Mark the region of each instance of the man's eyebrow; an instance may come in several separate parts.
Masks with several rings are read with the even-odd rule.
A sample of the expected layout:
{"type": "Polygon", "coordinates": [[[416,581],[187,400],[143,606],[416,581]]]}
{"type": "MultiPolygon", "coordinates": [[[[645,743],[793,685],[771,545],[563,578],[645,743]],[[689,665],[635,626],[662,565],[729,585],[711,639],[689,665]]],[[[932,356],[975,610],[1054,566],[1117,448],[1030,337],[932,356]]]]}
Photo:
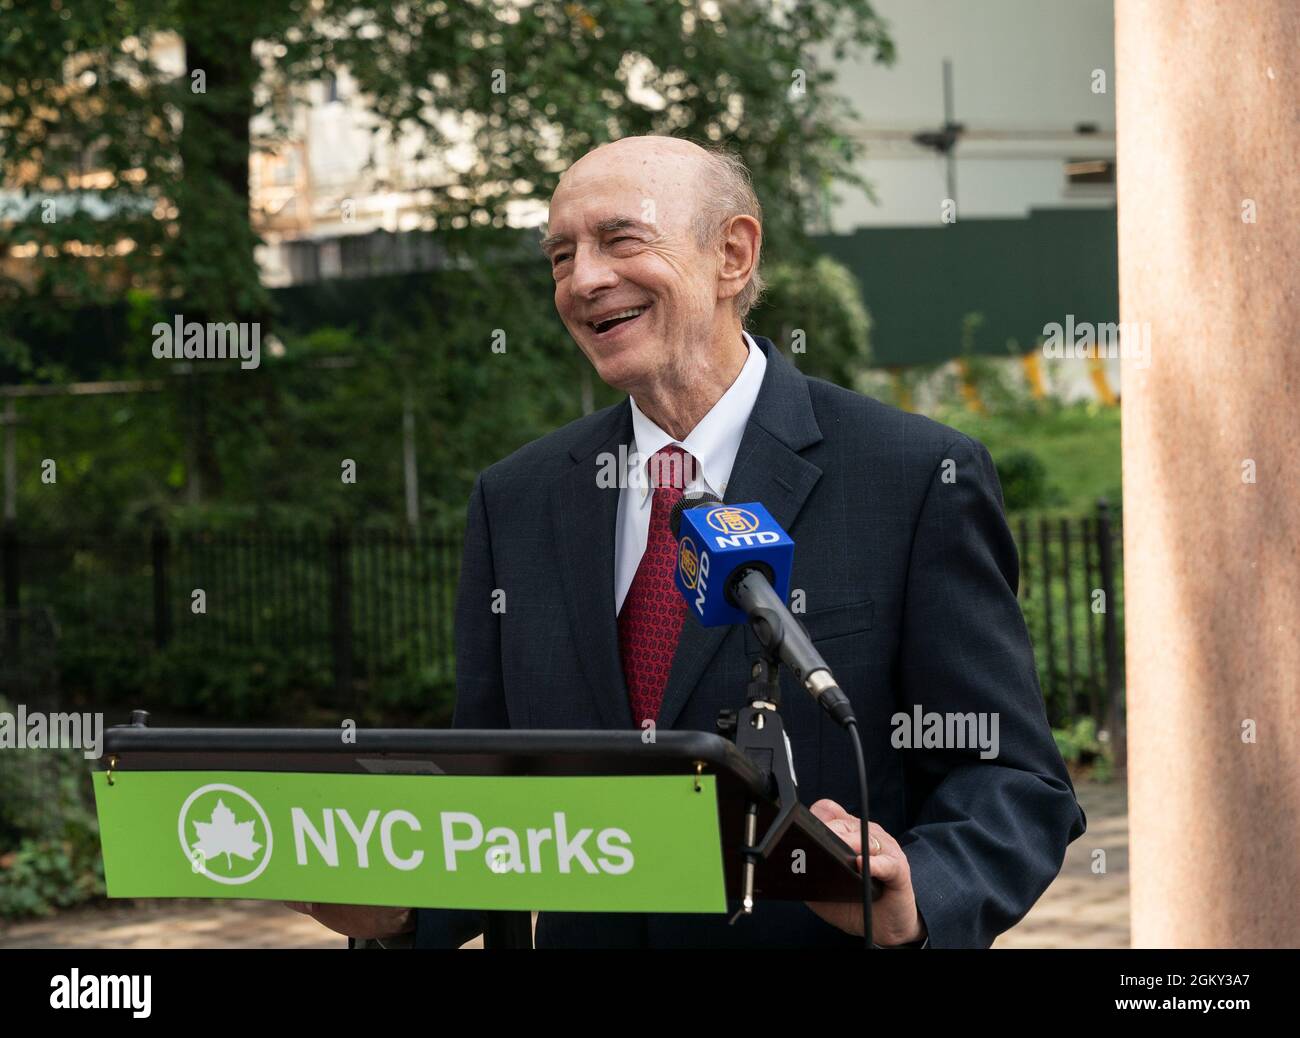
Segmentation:
{"type": "MultiPolygon", "coordinates": [[[[596,224],[596,231],[601,234],[606,234],[628,229],[643,230],[649,230],[650,226],[638,220],[628,217],[620,216],[607,219],[596,224]]],[[[560,234],[553,234],[542,239],[540,246],[542,253],[548,256],[557,247],[572,240],[566,235],[560,234]]]]}
{"type": "Polygon", "coordinates": [[[540,243],[540,249],[544,255],[548,256],[553,249],[569,240],[566,236],[558,234],[553,234],[542,239],[540,243]]]}

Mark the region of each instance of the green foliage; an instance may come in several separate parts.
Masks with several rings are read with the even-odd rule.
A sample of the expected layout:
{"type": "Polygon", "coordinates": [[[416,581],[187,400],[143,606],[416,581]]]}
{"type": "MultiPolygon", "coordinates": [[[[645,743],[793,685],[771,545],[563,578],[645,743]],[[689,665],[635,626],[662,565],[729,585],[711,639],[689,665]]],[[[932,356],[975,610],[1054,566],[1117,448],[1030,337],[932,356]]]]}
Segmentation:
{"type": "MultiPolygon", "coordinates": [[[[1029,392],[1022,381],[1012,376],[1012,371],[1002,358],[977,350],[978,332],[988,321],[982,312],[974,312],[964,315],[961,332],[961,357],[966,370],[966,379],[975,389],[982,405],[986,410],[998,413],[1013,411],[1032,411],[1035,407],[1029,392]]],[[[1006,344],[1007,356],[1018,356],[1016,344],[1012,341],[1006,344]]]]}
{"type": "MultiPolygon", "coordinates": [[[[90,781],[90,764],[78,750],[11,749],[0,752],[0,919],[45,914],[104,894],[104,879],[90,781]]],[[[0,711],[12,711],[14,707],[0,696],[0,711]]]]}
{"type": "MultiPolygon", "coordinates": [[[[404,525],[403,414],[408,402],[412,411],[424,528],[458,531],[472,482],[480,468],[581,415],[580,378],[587,363],[554,317],[549,274],[541,263],[494,274],[448,271],[419,278],[373,279],[348,285],[358,302],[352,325],[311,325],[308,320],[337,285],[314,286],[301,301],[303,327],[284,322],[282,356],[264,348],[258,369],[214,367],[192,377],[156,370],[162,390],[128,395],[43,398],[19,401],[19,518],[53,537],[62,531],[141,532],[159,521],[190,529],[218,529],[251,521],[328,529],[336,521],[392,529],[404,525]],[[204,408],[203,442],[211,463],[201,499],[193,501],[191,479],[196,402],[204,408]],[[58,458],[58,482],[42,483],[40,459],[58,458]],[[343,460],[356,462],[357,482],[342,482],[343,460]],[[501,311],[501,282],[508,277],[511,309],[501,311]]],[[[152,304],[143,294],[134,299],[131,323],[147,330],[152,304]]],[[[597,407],[615,396],[600,386],[597,407]]]]}
{"type": "MultiPolygon", "coordinates": [[[[1120,411],[1094,403],[1063,403],[1055,399],[1034,400],[1013,362],[976,351],[978,332],[985,322],[982,313],[967,313],[962,332],[962,358],[968,382],[974,386],[984,411],[972,411],[961,393],[957,372],[936,379],[934,365],[917,365],[901,371],[902,386],[916,398],[922,382],[938,393],[938,402],[927,409],[935,419],[978,439],[988,448],[996,464],[1008,512],[1031,511],[1074,517],[1093,514],[1098,498],[1107,498],[1118,508],[1122,500],[1120,470],[1120,411]]],[[[1007,342],[1008,358],[1018,357],[1020,351],[1015,342],[1007,342]]]]}
{"type": "Polygon", "coordinates": [[[413,5],[326,0],[313,13],[313,21],[277,38],[287,49],[275,72],[287,86],[344,66],[356,77],[383,126],[419,128],[426,137],[421,157],[441,155],[452,145],[429,107],[435,90],[439,110],[461,113],[476,124],[477,162],[450,184],[428,183],[441,226],[461,229],[503,227],[505,208],[514,202],[549,198],[562,169],[597,144],[634,134],[671,133],[704,141],[725,140],[736,146],[752,172],[769,216],[765,236],[779,255],[802,236],[831,181],[863,186],[852,166],[862,147],[836,129],[850,113],[848,104],[833,92],[833,76],[813,59],[819,49],[843,56],[850,50],[886,63],[894,56],[885,25],[866,0],[811,0],[780,10],[762,4],[628,3],[618,0],[543,0],[512,8],[508,18],[497,4],[413,5]],[[642,93],[629,96],[629,61],[636,60],[642,93]]]}
{"type": "MultiPolygon", "coordinates": [[[[667,133],[730,144],[746,160],[766,209],[767,252],[792,265],[773,298],[818,333],[805,358],[810,370],[842,381],[867,360],[867,320],[847,272],[819,259],[809,280],[798,275],[809,250],[803,232],[836,181],[866,189],[853,170],[861,146],[834,129],[849,111],[812,55],[828,49],[890,61],[894,52],[883,24],[866,0],[811,0],[783,13],[760,5],[586,3],[544,0],[504,12],[498,4],[408,5],[331,0],[311,5],[214,5],[185,0],[137,0],[59,9],[0,1],[5,26],[0,35],[0,124],[10,129],[0,149],[0,170],[12,199],[0,244],[33,247],[31,286],[0,285],[0,359],[28,380],[70,380],[43,352],[46,341],[79,328],[65,302],[117,304],[125,341],[100,376],[156,379],[162,390],[122,396],[21,401],[19,514],[47,529],[140,529],[159,521],[222,523],[250,519],[315,523],[401,523],[403,412],[414,409],[423,515],[440,530],[458,527],[471,481],[484,465],[580,414],[585,363],[554,318],[549,277],[528,236],[507,229],[506,208],[549,198],[562,168],[595,145],[633,133],[667,133]],[[450,145],[430,101],[474,124],[478,159],[469,169],[425,183],[430,221],[456,262],[401,298],[370,281],[321,285],[314,321],[277,313],[257,280],[247,194],[249,117],[275,128],[257,147],[272,147],[288,138],[292,101],[305,85],[346,68],[383,134],[423,143],[419,158],[442,156],[450,145]],[[151,324],[179,310],[191,319],[259,319],[264,325],[262,366],[253,372],[207,367],[187,376],[151,357],[151,324]],[[179,76],[156,65],[156,49],[172,32],[182,36],[187,67],[179,76]],[[358,321],[323,321],[333,295],[359,299],[358,321]],[[32,458],[58,457],[59,483],[41,484],[32,458]],[[253,40],[273,59],[254,92],[253,40]],[[344,457],[358,464],[355,485],[334,478],[344,457]],[[628,58],[637,60],[642,95],[629,96],[628,58]],[[76,180],[88,167],[101,176],[92,191],[76,180]],[[497,330],[510,333],[505,354],[490,349],[497,330]],[[286,347],[281,358],[267,353],[272,329],[286,347]],[[54,222],[41,218],[50,200],[58,202],[54,222]]],[[[614,398],[597,385],[596,407],[614,398]]]]}
{"type": "Polygon", "coordinates": [[[399,643],[385,647],[382,657],[358,660],[355,688],[340,700],[335,689],[328,642],[317,643],[314,649],[276,650],[267,646],[233,646],[218,652],[189,645],[178,645],[133,655],[108,650],[102,641],[87,642],[81,653],[71,653],[63,668],[62,683],[78,701],[93,702],[119,721],[124,721],[132,708],[144,708],[158,716],[207,723],[277,723],[303,726],[336,724],[341,709],[365,723],[442,725],[449,723],[455,696],[450,659],[439,666],[417,667],[399,643]]]}
{"type": "Polygon", "coordinates": [[[1085,763],[1102,752],[1102,745],[1098,738],[1095,721],[1089,717],[1077,719],[1068,727],[1053,729],[1053,734],[1062,757],[1069,763],[1085,763]]]}
{"type": "MultiPolygon", "coordinates": [[[[363,0],[325,0],[311,4],[214,4],[192,0],[119,0],[113,4],[51,5],[2,1],[0,123],[8,130],[0,156],[0,176],[17,191],[4,244],[34,246],[35,299],[108,300],[131,284],[200,315],[261,315],[268,305],[253,260],[247,180],[250,119],[272,129],[256,146],[270,149],[289,139],[293,100],[307,85],[346,68],[376,121],[375,133],[420,145],[414,160],[441,159],[454,147],[442,118],[450,111],[475,129],[476,162],[422,182],[434,223],[456,253],[482,255],[512,206],[548,199],[563,168],[597,144],[634,134],[665,133],[732,144],[748,164],[769,214],[764,235],[776,255],[807,251],[804,230],[824,205],[833,181],[867,189],[854,167],[862,146],[836,129],[854,114],[813,56],[825,51],[891,61],[894,52],[884,24],[866,0],[811,0],[780,11],[764,5],[548,0],[526,4],[393,4],[363,0]],[[183,38],[186,67],[177,75],[154,60],[172,32],[183,38]],[[72,258],[97,245],[113,250],[92,262],[72,258]],[[92,190],[74,179],[89,168],[103,175],[92,190]],[[58,200],[58,219],[44,220],[41,202],[58,200]],[[259,67],[253,43],[274,58],[259,67]],[[640,92],[628,89],[635,61],[640,92]]],[[[48,331],[59,319],[58,305],[32,308],[48,331]]]]}
{"type": "Polygon", "coordinates": [[[1092,779],[1099,782],[1109,782],[1113,774],[1113,760],[1098,735],[1095,721],[1090,717],[1082,717],[1064,727],[1053,729],[1053,736],[1063,758],[1067,763],[1078,766],[1090,766],[1092,779]]]}
{"type": "Polygon", "coordinates": [[[60,650],[61,683],[71,698],[112,711],[116,707],[123,722],[131,708],[143,708],[163,715],[199,719],[239,721],[264,720],[297,721],[316,712],[316,704],[329,701],[333,681],[327,643],[312,651],[293,646],[232,644],[215,651],[210,647],[181,642],[162,648],[124,646],[92,631],[86,638],[66,639],[60,650]]]}
{"type": "Polygon", "coordinates": [[[78,831],[78,839],[23,839],[15,850],[0,855],[0,918],[19,918],[52,914],[55,909],[69,907],[106,895],[96,827],[94,831],[78,831]]]}
{"type": "Polygon", "coordinates": [[[1097,499],[1105,497],[1118,509],[1122,501],[1120,429],[1120,409],[1087,404],[1063,404],[1048,401],[981,415],[953,403],[936,410],[933,417],[983,442],[1001,469],[1000,459],[1014,451],[1029,451],[1043,463],[1046,471],[1046,487],[1037,509],[1053,514],[1078,516],[1094,514],[1097,499]]]}
{"type": "Polygon", "coordinates": [[[1000,453],[995,461],[998,476],[1001,484],[1005,507],[1009,511],[1027,510],[1041,507],[1047,499],[1047,469],[1039,457],[1030,451],[1021,449],[1012,449],[1000,453]]]}
{"type": "Polygon", "coordinates": [[[32,263],[35,332],[55,330],[62,319],[60,301],[71,297],[85,303],[114,299],[125,285],[146,284],[166,298],[186,297],[208,311],[244,313],[265,301],[251,253],[254,240],[247,219],[248,123],[237,116],[251,108],[252,40],[284,23],[283,5],[237,5],[231,10],[179,0],[128,0],[119,3],[78,5],[4,3],[0,64],[6,74],[0,88],[0,121],[7,129],[0,165],[6,186],[17,189],[3,217],[9,221],[2,244],[37,247],[32,263]],[[210,87],[196,92],[188,75],[174,76],[158,65],[156,44],[174,30],[182,34],[191,63],[202,53],[210,87]],[[237,115],[223,125],[205,115],[214,111],[237,115]],[[92,170],[97,174],[93,186],[82,184],[80,175],[92,170]],[[231,175],[229,165],[244,156],[242,174],[231,175]],[[86,251],[104,249],[91,260],[86,251]]]}
{"type": "MultiPolygon", "coordinates": [[[[1018,518],[1013,520],[1022,572],[1020,604],[1033,641],[1037,669],[1049,720],[1054,726],[1076,716],[1103,717],[1107,695],[1104,648],[1105,615],[1093,612],[1094,592],[1100,582],[1095,544],[1090,546],[1092,566],[1087,584],[1084,579],[1083,547],[1076,522],[1073,526],[1069,584],[1067,588],[1057,520],[1050,520],[1048,534],[1050,565],[1045,567],[1039,521],[1028,522],[1027,537],[1022,535],[1023,526],[1018,518]],[[1047,597],[1051,603],[1050,647],[1048,642],[1047,597]],[[1070,633],[1073,637],[1073,666],[1070,655],[1070,633]]],[[[1106,605],[1113,613],[1122,652],[1124,584],[1120,550],[1117,542],[1111,599],[1106,605]]],[[[1097,535],[1094,524],[1088,530],[1090,540],[1097,535]]]]}
{"type": "Polygon", "coordinates": [[[857,283],[850,270],[828,256],[819,256],[808,262],[783,260],[763,267],[767,286],[764,297],[746,323],[769,338],[807,374],[851,387],[870,363],[870,318],[863,304],[857,283]]]}

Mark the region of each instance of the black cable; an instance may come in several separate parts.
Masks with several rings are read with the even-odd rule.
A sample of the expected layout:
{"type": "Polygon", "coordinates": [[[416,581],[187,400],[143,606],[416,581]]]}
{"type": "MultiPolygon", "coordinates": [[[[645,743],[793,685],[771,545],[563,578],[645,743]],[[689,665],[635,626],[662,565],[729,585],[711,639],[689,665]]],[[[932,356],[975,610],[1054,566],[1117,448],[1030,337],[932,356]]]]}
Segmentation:
{"type": "Polygon", "coordinates": [[[845,723],[853,745],[856,761],[859,781],[861,805],[860,814],[861,825],[862,883],[862,894],[864,917],[864,947],[868,950],[873,949],[871,880],[870,873],[870,842],[868,812],[868,791],[865,758],[859,729],[855,718],[850,716],[845,723]]]}

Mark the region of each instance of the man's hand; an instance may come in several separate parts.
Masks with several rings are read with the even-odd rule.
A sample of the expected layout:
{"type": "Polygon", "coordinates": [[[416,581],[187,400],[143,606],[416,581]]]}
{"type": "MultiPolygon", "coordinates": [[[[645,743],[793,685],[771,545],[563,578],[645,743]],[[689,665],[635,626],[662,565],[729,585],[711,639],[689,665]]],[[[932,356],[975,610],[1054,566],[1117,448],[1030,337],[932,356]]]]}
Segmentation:
{"type": "MultiPolygon", "coordinates": [[[[869,824],[870,875],[882,883],[884,889],[872,908],[873,942],[883,946],[911,943],[925,938],[926,931],[916,906],[907,859],[897,841],[875,822],[869,824]]],[[[813,804],[810,810],[858,854],[857,867],[862,868],[862,844],[861,821],[834,801],[825,798],[813,804]]],[[[861,936],[864,932],[863,906],[858,902],[807,902],[808,906],[825,921],[853,935],[861,936]]]]}
{"type": "Polygon", "coordinates": [[[303,914],[309,915],[325,926],[345,936],[361,939],[380,939],[411,931],[415,926],[415,917],[412,909],[386,907],[316,903],[284,902],[288,907],[303,914]]]}

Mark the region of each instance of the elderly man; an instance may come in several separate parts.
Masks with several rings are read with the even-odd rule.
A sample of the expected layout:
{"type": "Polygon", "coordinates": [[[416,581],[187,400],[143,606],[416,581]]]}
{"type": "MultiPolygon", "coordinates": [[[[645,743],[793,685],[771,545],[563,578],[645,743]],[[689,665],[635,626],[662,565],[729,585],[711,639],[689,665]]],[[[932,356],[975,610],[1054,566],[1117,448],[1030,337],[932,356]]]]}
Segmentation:
{"type": "MultiPolygon", "coordinates": [[[[671,581],[675,548],[667,519],[683,483],[655,476],[673,470],[726,501],[761,501],[797,543],[791,586],[806,597],[802,620],[850,699],[863,731],[871,794],[867,861],[884,890],[872,909],[873,938],[884,947],[985,946],[1024,915],[1055,875],[1085,820],[1047,724],[1030,646],[1015,594],[1019,570],[993,465],[983,446],[955,431],[799,373],[766,339],[745,333],[742,322],[758,296],[762,214],[743,165],[725,153],[666,137],[641,137],[597,147],[565,172],[553,196],[544,250],[554,273],[556,311],[601,378],[629,398],[532,443],[482,473],[471,497],[456,615],[458,728],[674,728],[712,731],[719,710],[737,706],[759,646],[744,628],[703,628],[690,619],[671,581]],[[998,736],[992,746],[950,745],[900,728],[899,718],[973,716],[998,736]],[[630,455],[645,469],[613,488],[599,475],[609,458],[630,455]],[[510,603],[504,614],[491,608],[499,588],[510,603]]],[[[862,906],[767,902],[733,926],[721,915],[542,913],[535,935],[539,946],[666,947],[858,947],[863,929],[862,906]]],[[[804,802],[860,854],[862,845],[855,763],[846,736],[785,676],[782,711],[804,802]]],[[[343,933],[366,938],[414,931],[416,946],[457,946],[481,928],[474,913],[318,905],[315,917],[343,933]]]]}

